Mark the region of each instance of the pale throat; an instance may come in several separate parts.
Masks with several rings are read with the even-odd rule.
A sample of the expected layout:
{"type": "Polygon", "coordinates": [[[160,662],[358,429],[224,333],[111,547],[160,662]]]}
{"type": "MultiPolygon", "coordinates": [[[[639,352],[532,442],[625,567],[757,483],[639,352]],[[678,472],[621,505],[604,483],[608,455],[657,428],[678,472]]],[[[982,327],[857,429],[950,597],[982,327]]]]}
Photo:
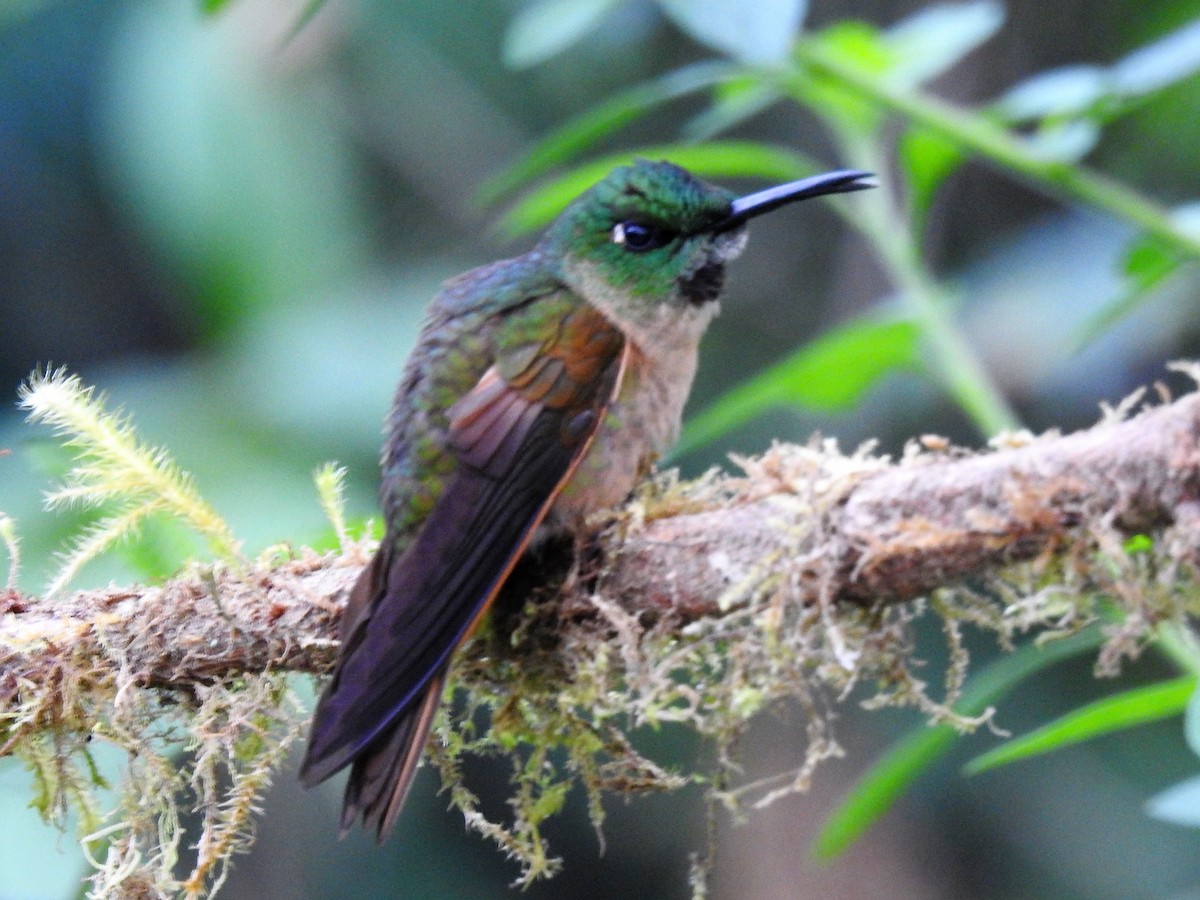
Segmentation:
{"type": "Polygon", "coordinates": [[[570,286],[622,330],[631,344],[629,363],[615,401],[598,432],[592,447],[555,505],[555,518],[562,520],[580,519],[599,509],[619,505],[658,459],[678,438],[682,412],[697,369],[699,340],[719,309],[717,302],[694,305],[667,301],[655,303],[625,296],[603,279],[593,263],[574,259],[569,265],[570,286]]]}
{"type": "Polygon", "coordinates": [[[697,305],[667,297],[657,300],[634,296],[612,284],[592,260],[569,256],[565,263],[566,282],[572,291],[595,307],[611,322],[617,326],[636,347],[660,359],[678,350],[694,354],[701,337],[720,309],[716,301],[697,305]]]}

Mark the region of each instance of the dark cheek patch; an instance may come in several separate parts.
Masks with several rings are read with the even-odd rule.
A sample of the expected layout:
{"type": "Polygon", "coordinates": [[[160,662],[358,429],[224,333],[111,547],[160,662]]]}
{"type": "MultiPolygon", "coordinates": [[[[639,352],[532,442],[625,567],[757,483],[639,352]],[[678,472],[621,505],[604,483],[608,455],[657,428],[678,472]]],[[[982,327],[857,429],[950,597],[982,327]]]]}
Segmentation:
{"type": "Polygon", "coordinates": [[[699,306],[718,300],[723,288],[725,275],[725,268],[723,264],[717,263],[706,263],[680,282],[680,291],[690,305],[699,306]]]}

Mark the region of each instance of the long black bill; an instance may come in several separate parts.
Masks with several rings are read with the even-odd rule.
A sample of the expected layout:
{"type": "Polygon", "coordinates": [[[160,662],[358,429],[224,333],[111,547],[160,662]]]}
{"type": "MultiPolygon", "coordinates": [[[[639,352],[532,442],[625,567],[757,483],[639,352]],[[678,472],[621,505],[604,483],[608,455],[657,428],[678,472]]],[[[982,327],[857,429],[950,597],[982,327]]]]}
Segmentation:
{"type": "Polygon", "coordinates": [[[792,202],[828,194],[852,192],[877,187],[878,183],[873,174],[857,170],[837,170],[773,187],[734,200],[728,217],[716,226],[715,231],[724,231],[735,227],[751,218],[767,213],[792,202]]]}

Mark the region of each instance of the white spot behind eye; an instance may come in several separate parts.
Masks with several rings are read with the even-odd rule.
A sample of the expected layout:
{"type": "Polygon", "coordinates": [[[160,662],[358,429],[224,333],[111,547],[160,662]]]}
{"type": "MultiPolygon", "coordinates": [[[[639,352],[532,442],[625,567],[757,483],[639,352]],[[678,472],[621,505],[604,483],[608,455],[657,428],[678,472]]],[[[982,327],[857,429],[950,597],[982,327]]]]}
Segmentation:
{"type": "Polygon", "coordinates": [[[626,242],[625,228],[624,223],[618,223],[613,227],[611,236],[613,242],[619,245],[624,245],[626,242]]]}

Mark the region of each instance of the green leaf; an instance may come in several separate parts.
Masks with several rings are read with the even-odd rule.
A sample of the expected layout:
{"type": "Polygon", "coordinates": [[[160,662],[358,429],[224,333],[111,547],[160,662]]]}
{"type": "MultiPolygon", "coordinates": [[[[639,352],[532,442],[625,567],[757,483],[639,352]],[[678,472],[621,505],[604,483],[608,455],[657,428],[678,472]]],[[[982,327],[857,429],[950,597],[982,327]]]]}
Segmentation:
{"type": "Polygon", "coordinates": [[[590,146],[661,105],[677,98],[712,87],[739,76],[741,69],[726,62],[707,62],[679,69],[655,80],[635,86],[574,119],[536,144],[522,159],[484,184],[477,196],[482,205],[492,205],[555,166],[569,161],[590,146]]]}
{"type": "Polygon", "coordinates": [[[200,0],[200,8],[203,13],[211,15],[218,12],[230,4],[230,0],[200,0]]]}
{"type": "Polygon", "coordinates": [[[830,331],[803,347],[787,359],[728,392],[701,413],[688,421],[675,453],[686,452],[728,433],[760,413],[777,406],[794,405],[817,411],[836,411],[852,407],[870,387],[891,370],[917,365],[918,326],[908,321],[874,321],[861,319],[830,331]]]}
{"type": "Polygon", "coordinates": [[[1194,238],[1200,239],[1200,202],[1193,201],[1175,206],[1171,212],[1171,218],[1178,227],[1194,238]]]}
{"type": "Polygon", "coordinates": [[[656,0],[664,13],[683,30],[699,42],[748,64],[774,64],[786,60],[807,8],[807,0],[756,0],[750,4],[742,0],[656,0]]]}
{"type": "Polygon", "coordinates": [[[751,142],[714,142],[701,145],[667,144],[606,156],[578,167],[536,188],[522,198],[507,211],[498,224],[499,229],[508,236],[516,236],[545,226],[575,198],[602,178],[614,167],[628,163],[639,157],[653,159],[669,159],[702,177],[758,177],[780,181],[796,179],[812,174],[819,169],[814,162],[794,151],[751,142]]]}
{"type": "Polygon", "coordinates": [[[894,54],[887,45],[883,33],[868,23],[857,21],[841,21],[832,25],[810,38],[820,45],[825,53],[855,67],[877,75],[887,72],[894,61],[894,54]]]}
{"type": "Polygon", "coordinates": [[[729,130],[770,107],[781,99],[782,91],[775,85],[749,75],[718,86],[713,103],[709,108],[691,120],[683,129],[684,136],[690,141],[698,142],[712,139],[718,134],[729,130]]]}
{"type": "MultiPolygon", "coordinates": [[[[884,815],[917,778],[958,739],[959,733],[949,726],[920,727],[901,739],[860,779],[826,821],[813,846],[813,854],[818,860],[829,861],[844,852],[867,828],[884,815]]],[[[1089,629],[1078,634],[1040,646],[1029,644],[991,663],[972,677],[955,708],[963,716],[979,715],[1022,680],[1064,659],[1095,648],[1104,640],[1098,629],[1089,629]]]]}
{"type": "Polygon", "coordinates": [[[976,2],[940,4],[925,7],[887,30],[884,35],[884,44],[892,58],[888,73],[890,83],[910,87],[924,83],[943,74],[973,50],[993,36],[1003,24],[1005,17],[1004,6],[995,0],[976,0],[976,2]]]}
{"type": "MultiPolygon", "coordinates": [[[[837,78],[801,67],[789,85],[799,101],[824,118],[850,134],[864,136],[873,134],[884,120],[884,113],[876,103],[847,87],[837,78]]],[[[819,54],[874,75],[884,74],[893,60],[878,30],[866,23],[844,20],[802,40],[814,46],[819,54]]]]}
{"type": "Polygon", "coordinates": [[[1132,689],[1088,704],[1027,734],[1004,743],[968,762],[964,769],[967,774],[976,774],[1000,766],[1065,747],[1100,736],[1180,714],[1186,707],[1197,686],[1197,679],[1193,676],[1184,676],[1169,681],[1132,689]]]}
{"type": "Polygon", "coordinates": [[[1131,536],[1123,542],[1123,549],[1126,554],[1131,555],[1148,553],[1154,549],[1154,540],[1150,536],[1143,533],[1139,533],[1131,536]]]}
{"type": "Polygon", "coordinates": [[[1130,281],[1139,286],[1152,286],[1160,281],[1163,276],[1174,269],[1178,261],[1170,249],[1160,241],[1153,238],[1143,236],[1131,244],[1126,254],[1124,262],[1124,273],[1130,281]]]}
{"type": "Polygon", "coordinates": [[[963,148],[940,133],[920,126],[911,126],[901,136],[897,149],[901,165],[909,183],[912,207],[917,217],[917,232],[921,230],[920,226],[931,205],[937,189],[943,181],[965,161],[966,154],[963,148]]]}
{"type": "MultiPolygon", "coordinates": [[[[884,32],[862,22],[842,21],[804,40],[814,44],[820,56],[878,77],[886,77],[888,83],[904,87],[914,87],[943,73],[973,49],[991,37],[1004,21],[1003,6],[995,0],[979,0],[975,2],[927,7],[884,32]]],[[[872,135],[884,120],[883,109],[857,92],[848,89],[834,78],[801,67],[793,81],[794,94],[807,106],[851,135],[862,137],[872,135]]]]}
{"type": "Polygon", "coordinates": [[[1193,776],[1161,792],[1150,799],[1146,806],[1147,813],[1155,818],[1183,826],[1200,827],[1200,776],[1193,776]]]}
{"type": "Polygon", "coordinates": [[[1027,139],[1027,146],[1040,160],[1064,163],[1077,163],[1094,148],[1100,137],[1100,124],[1089,119],[1070,119],[1072,120],[1053,121],[1046,124],[1027,139]]]}
{"type": "MultiPolygon", "coordinates": [[[[1180,270],[1183,263],[1177,252],[1160,239],[1142,235],[1131,242],[1126,251],[1123,264],[1124,284],[1117,296],[1107,302],[1085,320],[1072,337],[1071,352],[1076,353],[1105,333],[1143,304],[1168,278],[1180,270]]],[[[1173,211],[1175,220],[1185,227],[1190,227],[1191,218],[1200,205],[1188,204],[1173,211]]]]}
{"type": "Polygon", "coordinates": [[[1113,91],[1109,71],[1097,65],[1079,64],[1060,67],[1038,73],[1020,82],[1008,90],[995,105],[995,110],[1008,122],[1022,122],[1051,117],[1078,116],[1090,110],[1113,91]]]}
{"type": "Polygon", "coordinates": [[[600,19],[614,7],[619,0],[536,0],[523,8],[511,21],[504,37],[502,54],[505,63],[514,68],[529,67],[551,58],[578,41],[598,24],[600,19]]]}
{"type": "Polygon", "coordinates": [[[1066,65],[1038,73],[1013,86],[995,105],[995,110],[1008,122],[1023,122],[1049,118],[1073,118],[1121,109],[1116,103],[1159,90],[1200,71],[1200,21],[1196,21],[1151,44],[1140,48],[1110,67],[1087,64],[1066,65]]]}
{"type": "Polygon", "coordinates": [[[1131,53],[1112,67],[1111,72],[1115,90],[1124,95],[1131,96],[1149,93],[1163,88],[1193,75],[1200,70],[1200,20],[1195,20],[1162,38],[1131,53]]]}

